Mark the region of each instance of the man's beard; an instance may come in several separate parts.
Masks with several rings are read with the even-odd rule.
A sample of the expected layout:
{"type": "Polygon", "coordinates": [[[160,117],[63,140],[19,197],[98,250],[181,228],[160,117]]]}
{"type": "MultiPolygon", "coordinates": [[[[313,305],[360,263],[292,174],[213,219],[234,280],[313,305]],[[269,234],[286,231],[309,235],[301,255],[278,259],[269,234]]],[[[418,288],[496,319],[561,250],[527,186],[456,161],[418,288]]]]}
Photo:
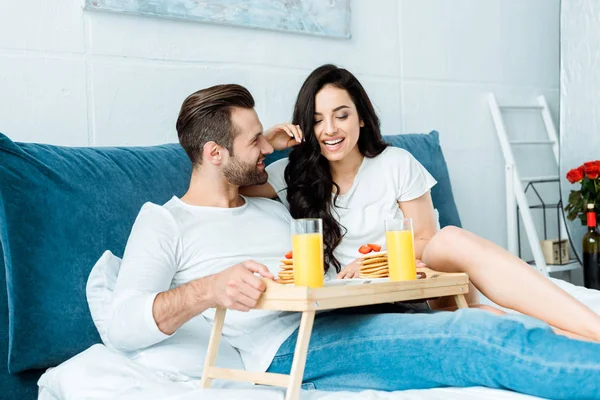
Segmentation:
{"type": "Polygon", "coordinates": [[[234,157],[230,157],[228,164],[223,169],[223,173],[225,177],[232,185],[241,186],[261,185],[267,182],[268,175],[265,170],[259,170],[256,164],[250,164],[239,160],[234,157]]]}

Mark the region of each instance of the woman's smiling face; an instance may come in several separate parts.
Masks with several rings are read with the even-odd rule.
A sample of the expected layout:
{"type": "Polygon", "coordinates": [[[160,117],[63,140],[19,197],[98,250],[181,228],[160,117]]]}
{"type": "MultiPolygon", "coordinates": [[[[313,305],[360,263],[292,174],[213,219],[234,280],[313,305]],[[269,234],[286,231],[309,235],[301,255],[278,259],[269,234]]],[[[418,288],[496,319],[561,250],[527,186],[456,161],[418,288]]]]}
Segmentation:
{"type": "Polygon", "coordinates": [[[360,128],[365,124],[361,121],[354,103],[346,90],[330,85],[326,85],[315,95],[314,133],[320,145],[322,155],[331,162],[343,160],[348,154],[354,151],[358,151],[357,144],[360,133],[360,128]]]}

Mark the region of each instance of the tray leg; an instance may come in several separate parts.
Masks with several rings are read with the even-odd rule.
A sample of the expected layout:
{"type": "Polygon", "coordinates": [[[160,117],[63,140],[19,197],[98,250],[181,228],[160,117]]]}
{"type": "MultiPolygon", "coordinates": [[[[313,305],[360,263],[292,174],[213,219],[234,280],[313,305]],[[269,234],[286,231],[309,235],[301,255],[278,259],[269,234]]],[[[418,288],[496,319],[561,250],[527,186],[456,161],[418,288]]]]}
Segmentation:
{"type": "Polygon", "coordinates": [[[468,304],[463,294],[458,294],[453,296],[456,302],[458,308],[468,308],[468,304]]]}
{"type": "Polygon", "coordinates": [[[302,316],[301,323],[299,328],[296,346],[290,376],[290,383],[287,389],[285,400],[297,400],[302,382],[305,366],[308,348],[314,320],[315,316],[315,311],[305,311],[302,316]]]}
{"type": "Polygon", "coordinates": [[[213,327],[210,338],[200,385],[203,388],[209,388],[212,383],[212,379],[210,376],[210,369],[215,366],[217,356],[226,312],[226,309],[217,308],[216,311],[213,327]]]}

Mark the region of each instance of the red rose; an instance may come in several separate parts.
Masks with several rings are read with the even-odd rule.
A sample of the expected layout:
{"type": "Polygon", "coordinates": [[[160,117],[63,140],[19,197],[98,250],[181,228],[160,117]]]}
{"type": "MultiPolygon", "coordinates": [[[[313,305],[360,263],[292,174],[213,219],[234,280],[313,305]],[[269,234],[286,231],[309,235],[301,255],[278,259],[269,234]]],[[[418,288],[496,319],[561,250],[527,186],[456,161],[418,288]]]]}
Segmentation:
{"type": "Polygon", "coordinates": [[[600,175],[600,161],[591,161],[593,162],[588,162],[584,163],[585,173],[588,179],[595,179],[599,177],[600,175]]]}
{"type": "Polygon", "coordinates": [[[579,168],[573,169],[568,172],[566,176],[570,183],[573,183],[581,181],[584,177],[585,175],[585,171],[584,166],[580,166],[579,168]]]}

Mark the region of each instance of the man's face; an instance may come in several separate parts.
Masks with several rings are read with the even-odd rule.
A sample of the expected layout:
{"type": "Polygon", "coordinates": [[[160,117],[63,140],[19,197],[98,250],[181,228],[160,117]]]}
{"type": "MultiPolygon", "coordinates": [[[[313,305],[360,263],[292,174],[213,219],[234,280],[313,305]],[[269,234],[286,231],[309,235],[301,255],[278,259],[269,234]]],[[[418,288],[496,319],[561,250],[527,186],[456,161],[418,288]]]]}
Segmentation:
{"type": "Polygon", "coordinates": [[[260,185],[266,183],[268,175],[265,169],[264,160],[266,155],[273,152],[272,146],[267,142],[262,133],[263,128],[254,109],[238,108],[234,108],[231,113],[231,121],[237,132],[233,144],[233,150],[228,159],[223,169],[223,173],[226,179],[232,184],[238,186],[243,186],[260,185]]]}

